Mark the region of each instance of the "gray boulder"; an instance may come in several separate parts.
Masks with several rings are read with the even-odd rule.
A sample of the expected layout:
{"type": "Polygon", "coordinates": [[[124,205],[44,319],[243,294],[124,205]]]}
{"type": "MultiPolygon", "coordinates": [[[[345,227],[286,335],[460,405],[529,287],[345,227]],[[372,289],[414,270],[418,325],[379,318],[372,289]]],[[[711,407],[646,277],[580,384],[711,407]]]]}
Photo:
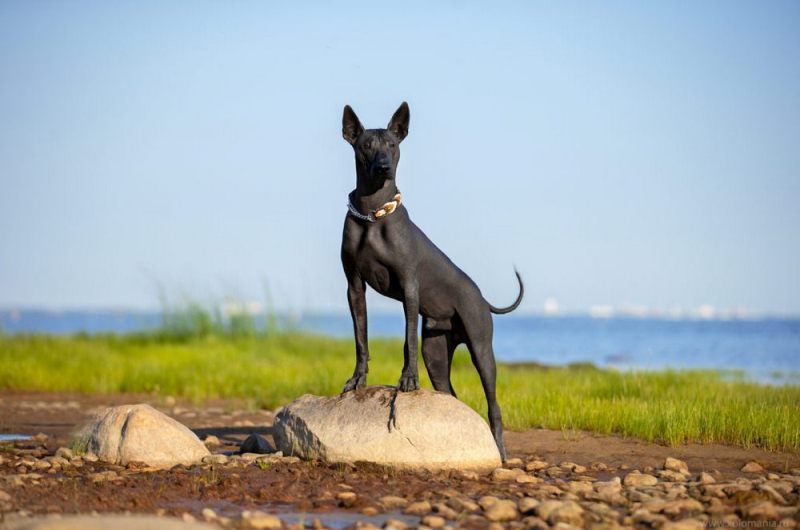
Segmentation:
{"type": "Polygon", "coordinates": [[[274,426],[274,437],[278,451],[306,459],[318,459],[330,462],[354,462],[361,461],[412,469],[457,469],[492,470],[501,464],[500,456],[488,426],[481,416],[467,406],[448,394],[426,390],[402,393],[390,387],[369,387],[331,397],[305,395],[285,407],[276,418],[274,426]],[[394,410],[394,422],[389,422],[394,410]]]}
{"type": "Polygon", "coordinates": [[[101,412],[77,434],[80,442],[88,453],[95,454],[101,460],[111,463],[125,465],[130,462],[141,462],[154,467],[168,468],[178,464],[189,465],[200,461],[205,456],[210,454],[206,447],[190,429],[146,404],[137,404],[112,407],[101,412]]]}

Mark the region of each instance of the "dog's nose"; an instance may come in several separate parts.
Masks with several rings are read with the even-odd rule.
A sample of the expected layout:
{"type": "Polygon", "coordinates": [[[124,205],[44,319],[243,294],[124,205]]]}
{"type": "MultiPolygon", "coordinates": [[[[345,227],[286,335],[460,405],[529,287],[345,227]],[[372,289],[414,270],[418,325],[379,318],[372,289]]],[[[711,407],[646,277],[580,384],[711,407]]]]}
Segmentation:
{"type": "Polygon", "coordinates": [[[376,168],[377,172],[380,174],[387,174],[391,170],[391,166],[388,164],[379,164],[376,168]]]}

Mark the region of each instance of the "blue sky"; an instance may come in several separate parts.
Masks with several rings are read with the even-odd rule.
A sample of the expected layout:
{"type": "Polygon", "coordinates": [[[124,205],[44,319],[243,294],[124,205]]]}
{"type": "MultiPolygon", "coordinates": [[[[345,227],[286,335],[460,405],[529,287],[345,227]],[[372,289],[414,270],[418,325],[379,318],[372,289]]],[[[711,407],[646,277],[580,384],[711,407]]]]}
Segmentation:
{"type": "MultiPolygon", "coordinates": [[[[157,307],[157,285],[197,298],[263,298],[265,284],[278,309],[346,310],[339,248],[346,196],[355,184],[352,151],[340,136],[342,106],[349,102],[367,127],[382,127],[404,99],[411,107],[410,135],[403,144],[398,181],[413,220],[480,285],[486,297],[497,306],[511,302],[516,291],[512,266],[520,268],[527,285],[526,311],[539,310],[547,297],[555,297],[564,310],[581,310],[597,304],[640,304],[654,307],[741,306],[757,312],[800,313],[800,4],[793,2],[449,3],[5,2],[0,8],[0,307],[157,307]]],[[[370,306],[389,310],[395,305],[372,296],[370,306]]]]}

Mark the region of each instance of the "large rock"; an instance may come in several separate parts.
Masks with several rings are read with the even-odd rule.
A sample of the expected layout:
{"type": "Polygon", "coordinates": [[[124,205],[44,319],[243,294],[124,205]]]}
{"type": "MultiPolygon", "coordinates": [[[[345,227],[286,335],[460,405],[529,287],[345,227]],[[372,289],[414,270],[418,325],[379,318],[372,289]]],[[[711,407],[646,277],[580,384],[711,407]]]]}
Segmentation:
{"type": "Polygon", "coordinates": [[[77,515],[78,516],[69,515],[56,518],[46,517],[9,520],[4,524],[0,524],[0,528],[7,530],[216,530],[218,527],[199,522],[189,523],[174,518],[160,517],[148,515],[101,515],[97,516],[77,515]]]}
{"type": "Polygon", "coordinates": [[[501,464],[499,453],[487,424],[475,411],[448,394],[426,390],[397,393],[392,387],[368,387],[332,397],[303,396],[285,407],[276,417],[274,437],[278,450],[307,459],[319,459],[330,462],[352,462],[363,461],[404,468],[492,470],[501,464]],[[394,409],[394,422],[389,421],[394,409]]]}
{"type": "Polygon", "coordinates": [[[154,467],[167,468],[179,464],[189,465],[198,462],[205,456],[210,454],[206,447],[190,429],[146,404],[114,406],[101,412],[77,435],[88,453],[96,454],[101,460],[111,463],[125,465],[130,462],[142,462],[154,467]]]}

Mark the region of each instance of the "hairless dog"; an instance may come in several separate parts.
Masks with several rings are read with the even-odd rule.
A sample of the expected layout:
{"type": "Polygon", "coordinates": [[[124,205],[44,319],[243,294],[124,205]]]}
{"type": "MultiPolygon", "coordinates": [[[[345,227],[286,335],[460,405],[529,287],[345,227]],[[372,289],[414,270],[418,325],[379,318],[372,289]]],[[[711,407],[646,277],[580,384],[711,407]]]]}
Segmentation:
{"type": "Polygon", "coordinates": [[[367,283],[379,293],[402,302],[405,316],[404,365],[398,386],[399,392],[418,390],[417,341],[419,315],[422,316],[422,357],[435,390],[456,395],[449,378],[454,351],[459,344],[466,344],[481,380],[487,401],[490,426],[502,459],[506,460],[501,413],[496,396],[496,367],[492,344],[493,328],[492,313],[503,314],[515,310],[522,300],[524,288],[520,275],[515,271],[519,285],[519,295],[511,307],[496,308],[485,300],[476,284],[443,253],[410,219],[396,184],[396,171],[400,154],[399,145],[408,133],[410,114],[408,104],[403,102],[392,117],[386,129],[365,130],[350,105],[344,108],[342,130],[344,139],[354,147],[356,166],[356,189],[349,195],[348,212],[344,225],[341,257],[348,284],[347,294],[354,327],[357,363],[353,375],[344,386],[344,393],[366,385],[369,359],[365,289],[367,283]]]}

